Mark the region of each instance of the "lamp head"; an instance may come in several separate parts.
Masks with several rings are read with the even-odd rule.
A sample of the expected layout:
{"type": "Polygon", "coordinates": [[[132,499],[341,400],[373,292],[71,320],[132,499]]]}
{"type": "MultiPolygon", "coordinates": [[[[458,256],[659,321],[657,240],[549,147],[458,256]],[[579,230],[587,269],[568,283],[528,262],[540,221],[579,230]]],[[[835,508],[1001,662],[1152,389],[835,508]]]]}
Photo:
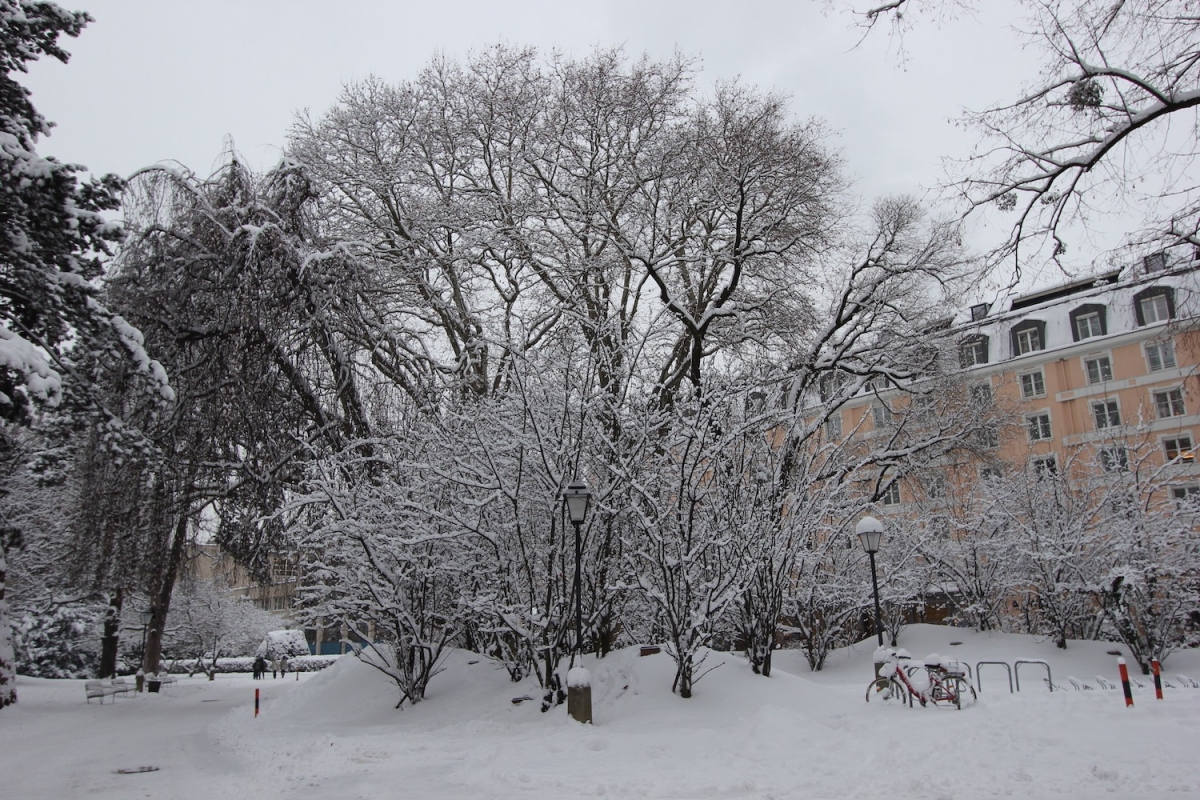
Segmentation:
{"type": "Polygon", "coordinates": [[[856,526],[856,532],[864,549],[868,553],[876,553],[879,549],[884,525],[876,518],[868,516],[858,522],[856,526]]]}
{"type": "Polygon", "coordinates": [[[569,484],[562,496],[567,506],[568,515],[572,524],[578,525],[583,523],[585,519],[591,494],[585,483],[576,481],[569,484]]]}

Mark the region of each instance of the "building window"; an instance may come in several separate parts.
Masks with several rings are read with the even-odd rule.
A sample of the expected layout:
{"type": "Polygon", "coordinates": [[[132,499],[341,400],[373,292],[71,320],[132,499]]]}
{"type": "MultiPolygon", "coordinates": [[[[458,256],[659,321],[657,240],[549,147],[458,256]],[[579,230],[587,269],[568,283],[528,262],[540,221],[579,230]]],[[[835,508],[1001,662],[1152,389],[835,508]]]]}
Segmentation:
{"type": "Polygon", "coordinates": [[[842,389],[849,381],[849,377],[847,373],[836,371],[831,371],[821,375],[818,382],[818,389],[820,398],[823,402],[827,402],[840,394],[842,389]]]}
{"type": "Polygon", "coordinates": [[[872,414],[875,430],[882,430],[892,427],[893,416],[890,408],[884,404],[881,404],[872,406],[872,414]]]}
{"type": "Polygon", "coordinates": [[[1136,323],[1141,326],[1167,321],[1174,316],[1173,290],[1169,287],[1150,287],[1134,296],[1136,323]]]}
{"type": "Polygon", "coordinates": [[[1114,398],[1103,400],[1092,403],[1092,409],[1093,415],[1097,429],[1102,429],[1121,426],[1118,401],[1114,398]]]}
{"type": "Polygon", "coordinates": [[[988,363],[989,347],[989,340],[987,336],[975,335],[964,339],[960,343],[960,365],[964,368],[988,363]]]}
{"type": "Polygon", "coordinates": [[[1143,263],[1146,273],[1150,273],[1159,271],[1163,271],[1167,269],[1167,263],[1166,254],[1163,250],[1159,252],[1147,255],[1143,257],[1143,263]]]}
{"type": "Polygon", "coordinates": [[[1045,387],[1043,374],[1041,370],[1020,375],[1021,390],[1023,399],[1027,399],[1044,396],[1046,392],[1045,387]]]}
{"type": "Polygon", "coordinates": [[[1122,472],[1128,470],[1128,455],[1125,447],[1120,445],[1101,448],[1099,453],[1101,466],[1107,472],[1122,472]]]}
{"type": "Polygon", "coordinates": [[[1044,323],[1036,322],[1030,323],[1024,323],[1019,327],[1013,329],[1012,334],[1014,356],[1018,356],[1044,349],[1044,323]]]}
{"type": "Polygon", "coordinates": [[[970,399],[973,406],[977,409],[982,409],[989,408],[992,404],[992,388],[990,383],[983,383],[970,386],[970,399]]]}
{"type": "Polygon", "coordinates": [[[842,424],[840,412],[836,412],[827,419],[825,423],[825,430],[826,438],[830,440],[840,440],[842,433],[842,424]]]}
{"type": "Polygon", "coordinates": [[[1149,370],[1153,372],[1176,367],[1176,361],[1172,343],[1170,339],[1150,343],[1145,346],[1145,351],[1149,370]]]}
{"type": "Polygon", "coordinates": [[[882,504],[886,506],[896,505],[900,503],[900,490],[899,483],[894,481],[884,491],[881,497],[882,504]]]}
{"type": "Polygon", "coordinates": [[[1182,389],[1177,388],[1169,390],[1154,392],[1153,397],[1155,403],[1156,415],[1158,419],[1184,415],[1186,411],[1182,389]]]}
{"type": "Polygon", "coordinates": [[[925,476],[923,483],[924,492],[927,499],[939,499],[944,497],[946,493],[946,480],[944,475],[940,474],[930,474],[925,476]]]}
{"type": "Polygon", "coordinates": [[[1173,499],[1178,507],[1195,507],[1200,500],[1200,486],[1194,485],[1176,486],[1171,488],[1171,494],[1173,499]]]}
{"type": "Polygon", "coordinates": [[[974,431],[974,442],[976,446],[982,449],[996,449],[999,445],[999,437],[998,432],[994,424],[990,422],[984,422],[974,431]]]}
{"type": "Polygon", "coordinates": [[[1192,462],[1194,459],[1194,453],[1190,435],[1182,435],[1174,437],[1162,439],[1166,460],[1171,461],[1192,462]]]}
{"type": "Polygon", "coordinates": [[[1099,356],[1085,360],[1084,365],[1087,378],[1089,384],[1095,384],[1113,380],[1111,360],[1106,354],[1105,356],[1099,356]]]}
{"type": "Polygon", "coordinates": [[[1106,309],[1104,305],[1096,304],[1087,304],[1072,310],[1070,314],[1072,332],[1075,342],[1106,334],[1106,309]]]}
{"type": "Polygon", "coordinates": [[[1055,476],[1058,472],[1056,457],[1052,455],[1036,458],[1031,460],[1030,465],[1034,475],[1040,478],[1055,476]]]}
{"type": "Polygon", "coordinates": [[[1001,467],[989,465],[980,468],[979,473],[981,481],[992,481],[999,480],[1002,476],[1001,467]]]}
{"type": "Polygon", "coordinates": [[[1027,422],[1030,441],[1039,441],[1052,439],[1051,421],[1049,412],[1041,412],[1027,417],[1027,422]]]}

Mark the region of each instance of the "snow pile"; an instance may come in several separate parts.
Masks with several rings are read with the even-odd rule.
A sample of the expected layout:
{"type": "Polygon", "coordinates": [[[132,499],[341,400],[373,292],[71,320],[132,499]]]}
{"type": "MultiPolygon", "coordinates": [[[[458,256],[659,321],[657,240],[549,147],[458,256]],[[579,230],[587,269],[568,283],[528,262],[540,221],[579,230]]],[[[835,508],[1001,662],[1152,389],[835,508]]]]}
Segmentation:
{"type": "MultiPolygon", "coordinates": [[[[123,800],[135,792],[184,800],[241,795],[266,800],[330,795],[368,798],[397,796],[459,800],[567,797],[718,799],[722,798],[1056,798],[1135,797],[1162,800],[1200,797],[1193,751],[1200,715],[1200,689],[1180,688],[1175,673],[1200,675],[1200,650],[1179,652],[1167,667],[1173,686],[1160,703],[1145,678],[1134,689],[1135,707],[1126,709],[1121,691],[1099,688],[1048,692],[1039,663],[1021,670],[1021,693],[1010,693],[1002,669],[988,666],[978,704],[963,710],[864,702],[875,641],[832,652],[825,672],[809,673],[802,653],[779,651],[770,679],[755,674],[739,654],[711,652],[691,700],[671,694],[674,664],[665,652],[641,658],[636,648],[582,661],[592,678],[593,726],[570,721],[563,705],[541,713],[537,681],[510,682],[502,665],[470,652],[450,651],[423,702],[396,712],[398,693],[387,676],[347,655],[321,673],[258,683],[245,676],[220,676],[216,682],[184,677],[168,694],[123,699],[102,708],[84,704],[81,682],[21,679],[22,703],[0,714],[0,771],[5,772],[5,795],[38,800],[87,794],[100,800],[123,800]],[[113,769],[142,763],[163,767],[154,775],[115,779],[113,769]],[[253,715],[255,689],[261,690],[261,714],[253,715]],[[528,694],[535,702],[511,702],[528,694]]],[[[974,669],[983,660],[1043,659],[1061,684],[1070,675],[1117,677],[1117,659],[1109,642],[1071,642],[1067,651],[1032,637],[913,625],[900,638],[910,652],[951,654],[974,669]]]]}

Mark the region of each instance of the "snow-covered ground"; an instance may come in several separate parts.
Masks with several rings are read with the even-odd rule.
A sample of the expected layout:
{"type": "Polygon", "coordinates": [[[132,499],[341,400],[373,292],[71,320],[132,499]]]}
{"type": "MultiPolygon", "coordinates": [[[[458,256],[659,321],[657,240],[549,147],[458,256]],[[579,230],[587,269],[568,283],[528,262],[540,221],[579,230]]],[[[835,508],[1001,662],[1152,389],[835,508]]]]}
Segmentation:
{"type": "MultiPolygon", "coordinates": [[[[1022,668],[1022,693],[1010,694],[1002,669],[985,667],[979,703],[962,711],[864,703],[874,642],[834,653],[825,671],[811,675],[799,653],[781,652],[771,679],[753,675],[739,656],[713,653],[693,699],[683,700],[670,693],[672,665],[665,653],[642,658],[634,648],[588,664],[592,674],[595,726],[576,725],[560,707],[542,715],[535,700],[514,706],[512,697],[539,694],[532,683],[512,684],[498,666],[470,654],[454,652],[422,705],[396,712],[394,691],[380,674],[348,657],[322,673],[257,682],[242,676],[184,679],[168,694],[127,697],[102,706],[85,704],[82,682],[19,679],[20,705],[0,712],[0,797],[10,800],[77,798],[439,798],[922,798],[1200,798],[1200,689],[1168,688],[1165,701],[1156,701],[1150,681],[1135,691],[1135,707],[1127,710],[1119,690],[1048,692],[1036,666],[1022,668]],[[118,774],[117,769],[156,765],[154,773],[118,774]],[[254,688],[262,689],[262,714],[253,718],[254,688]]],[[[1030,637],[915,625],[903,633],[900,644],[920,658],[933,651],[969,662],[1041,657],[1051,664],[1055,684],[1070,686],[1069,676],[1097,687],[1096,676],[1118,680],[1112,644],[1081,642],[1064,651],[1030,637]]],[[[1200,650],[1172,655],[1165,671],[1176,688],[1178,672],[1200,679],[1200,650]]]]}

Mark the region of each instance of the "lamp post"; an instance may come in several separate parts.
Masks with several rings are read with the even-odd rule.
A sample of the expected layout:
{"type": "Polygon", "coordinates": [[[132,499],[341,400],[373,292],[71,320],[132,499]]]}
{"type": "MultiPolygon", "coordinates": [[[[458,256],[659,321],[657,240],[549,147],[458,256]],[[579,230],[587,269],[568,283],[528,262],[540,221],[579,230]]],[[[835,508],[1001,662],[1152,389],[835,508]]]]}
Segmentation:
{"type": "Polygon", "coordinates": [[[581,561],[581,526],[585,520],[591,493],[584,482],[576,481],[569,484],[563,494],[568,516],[575,530],[575,566],[574,589],[575,615],[575,651],[580,657],[580,665],[569,670],[568,675],[568,712],[576,721],[591,723],[591,707],[590,674],[582,665],[581,561]]]}
{"type": "Polygon", "coordinates": [[[883,529],[882,523],[874,517],[866,516],[856,524],[856,532],[864,549],[869,556],[874,597],[875,621],[879,647],[883,647],[883,639],[875,554],[879,550],[883,529]]]}
{"type": "Polygon", "coordinates": [[[136,691],[140,693],[144,687],[144,669],[147,631],[153,615],[151,610],[139,611],[140,620],[142,624],[143,635],[142,640],[142,652],[143,666],[139,668],[136,677],[136,691]]]}

